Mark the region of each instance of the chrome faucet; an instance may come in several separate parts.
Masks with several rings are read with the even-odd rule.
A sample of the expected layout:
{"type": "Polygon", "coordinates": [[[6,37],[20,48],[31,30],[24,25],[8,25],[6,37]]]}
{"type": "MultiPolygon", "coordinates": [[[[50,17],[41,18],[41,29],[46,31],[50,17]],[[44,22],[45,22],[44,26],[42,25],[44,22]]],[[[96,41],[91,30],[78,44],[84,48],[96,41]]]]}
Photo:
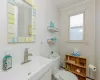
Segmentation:
{"type": "Polygon", "coordinates": [[[28,48],[26,48],[24,52],[24,62],[21,64],[24,64],[30,62],[32,60],[28,60],[28,56],[33,56],[32,53],[28,53],[28,48]]]}

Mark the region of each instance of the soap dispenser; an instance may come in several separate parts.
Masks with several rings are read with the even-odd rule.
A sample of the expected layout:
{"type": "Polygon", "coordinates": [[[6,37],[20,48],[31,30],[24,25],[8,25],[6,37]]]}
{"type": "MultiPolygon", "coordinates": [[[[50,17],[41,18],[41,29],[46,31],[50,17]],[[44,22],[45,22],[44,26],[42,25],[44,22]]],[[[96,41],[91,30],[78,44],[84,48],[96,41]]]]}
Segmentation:
{"type": "Polygon", "coordinates": [[[5,71],[12,68],[12,56],[9,54],[7,52],[3,59],[3,70],[5,71]]]}

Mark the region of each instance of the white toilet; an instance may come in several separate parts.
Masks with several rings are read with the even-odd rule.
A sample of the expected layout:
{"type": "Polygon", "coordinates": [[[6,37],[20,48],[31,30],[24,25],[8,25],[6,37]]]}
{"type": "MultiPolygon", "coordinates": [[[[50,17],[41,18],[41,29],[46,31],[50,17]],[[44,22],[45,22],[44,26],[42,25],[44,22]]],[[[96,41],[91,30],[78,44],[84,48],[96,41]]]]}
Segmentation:
{"type": "Polygon", "coordinates": [[[50,55],[49,58],[50,59],[54,60],[53,61],[52,73],[53,75],[53,80],[78,80],[78,79],[73,73],[66,71],[63,69],[60,70],[59,66],[60,68],[60,56],[56,53],[54,53],[50,55]]]}

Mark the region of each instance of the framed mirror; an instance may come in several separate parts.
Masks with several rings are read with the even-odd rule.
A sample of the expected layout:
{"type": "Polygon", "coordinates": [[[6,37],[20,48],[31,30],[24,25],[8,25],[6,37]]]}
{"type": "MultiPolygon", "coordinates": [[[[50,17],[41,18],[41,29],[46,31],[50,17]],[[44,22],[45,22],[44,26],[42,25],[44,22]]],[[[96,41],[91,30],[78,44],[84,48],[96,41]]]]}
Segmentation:
{"type": "Polygon", "coordinates": [[[35,5],[33,0],[8,0],[8,43],[30,43],[35,42],[36,38],[36,5],[35,5]]]}

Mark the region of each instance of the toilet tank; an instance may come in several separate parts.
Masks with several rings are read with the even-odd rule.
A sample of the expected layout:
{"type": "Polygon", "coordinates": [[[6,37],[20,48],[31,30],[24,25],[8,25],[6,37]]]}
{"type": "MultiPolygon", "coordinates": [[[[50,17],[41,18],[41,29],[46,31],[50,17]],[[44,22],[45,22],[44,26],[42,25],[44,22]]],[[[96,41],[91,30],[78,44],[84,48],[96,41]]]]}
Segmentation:
{"type": "Polygon", "coordinates": [[[52,59],[53,63],[52,70],[53,75],[59,71],[60,63],[60,55],[56,53],[54,53],[50,55],[49,59],[52,59]]]}

